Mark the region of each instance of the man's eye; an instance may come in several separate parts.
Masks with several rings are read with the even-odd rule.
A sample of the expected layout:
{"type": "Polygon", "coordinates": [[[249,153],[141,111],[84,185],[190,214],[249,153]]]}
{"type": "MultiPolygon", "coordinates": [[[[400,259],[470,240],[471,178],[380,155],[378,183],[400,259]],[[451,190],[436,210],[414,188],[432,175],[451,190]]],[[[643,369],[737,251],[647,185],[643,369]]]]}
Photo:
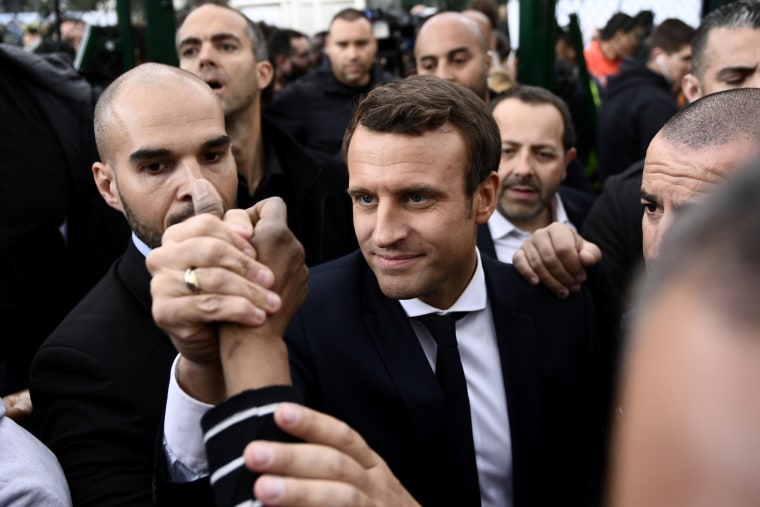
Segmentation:
{"type": "Polygon", "coordinates": [[[218,161],[223,157],[224,153],[222,152],[208,152],[203,155],[204,160],[207,162],[214,162],[218,161]]]}
{"type": "Polygon", "coordinates": [[[158,173],[162,171],[166,168],[166,164],[162,162],[155,162],[143,166],[143,170],[150,173],[158,173]]]}
{"type": "Polygon", "coordinates": [[[365,194],[363,194],[358,196],[358,201],[363,204],[371,204],[373,201],[373,197],[369,195],[365,194]]]}
{"type": "Polygon", "coordinates": [[[649,215],[653,215],[653,214],[657,213],[658,209],[657,205],[652,203],[644,202],[641,203],[644,208],[645,213],[649,215]]]}
{"type": "Polygon", "coordinates": [[[220,46],[220,50],[227,52],[231,52],[236,50],[238,48],[234,45],[229,43],[222,43],[220,46]]]}
{"type": "Polygon", "coordinates": [[[181,49],[180,56],[184,58],[189,58],[194,56],[198,53],[197,48],[191,47],[181,49]]]}

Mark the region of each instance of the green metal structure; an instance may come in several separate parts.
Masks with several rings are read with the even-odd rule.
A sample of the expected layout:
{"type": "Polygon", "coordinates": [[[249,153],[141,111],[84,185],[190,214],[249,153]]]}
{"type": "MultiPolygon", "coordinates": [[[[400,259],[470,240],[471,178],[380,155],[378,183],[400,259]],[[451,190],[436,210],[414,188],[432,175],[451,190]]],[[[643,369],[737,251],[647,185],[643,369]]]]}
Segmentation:
{"type": "Polygon", "coordinates": [[[519,20],[520,24],[518,58],[518,82],[552,89],[554,82],[554,69],[556,30],[555,10],[556,0],[522,0],[520,4],[520,13],[519,20]]]}
{"type": "MultiPolygon", "coordinates": [[[[171,0],[143,0],[142,4],[146,21],[145,33],[146,51],[146,57],[148,61],[163,63],[176,66],[178,62],[174,41],[176,26],[173,5],[171,0]]],[[[124,72],[136,65],[136,55],[134,30],[131,21],[132,6],[130,0],[117,0],[116,4],[118,21],[119,41],[124,72]]]]}

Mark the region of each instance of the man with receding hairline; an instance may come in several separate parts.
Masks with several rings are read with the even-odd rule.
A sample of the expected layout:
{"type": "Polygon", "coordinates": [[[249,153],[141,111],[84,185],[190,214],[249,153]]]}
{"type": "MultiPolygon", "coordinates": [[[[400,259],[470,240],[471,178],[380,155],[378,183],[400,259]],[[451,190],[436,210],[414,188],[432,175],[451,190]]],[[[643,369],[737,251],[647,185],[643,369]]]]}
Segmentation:
{"type": "MultiPolygon", "coordinates": [[[[101,160],[92,165],[96,187],[109,205],[125,214],[133,233],[126,252],[43,344],[34,359],[30,380],[30,391],[34,405],[33,422],[41,439],[54,451],[64,469],[75,505],[153,505],[154,447],[166,397],[166,383],[176,351],[169,339],[155,324],[151,316],[150,276],[145,265],[145,255],[160,245],[165,229],[198,213],[209,212],[219,216],[235,205],[237,175],[220,101],[204,82],[180,69],[158,64],[144,64],[122,75],[102,93],[95,112],[96,139],[101,160]]],[[[250,286],[261,309],[251,315],[262,323],[265,311],[274,310],[280,301],[274,293],[251,281],[250,286]]],[[[272,282],[272,272],[248,255],[249,280],[272,282]]],[[[288,248],[283,248],[279,254],[287,256],[288,248]]]]}
{"type": "Polygon", "coordinates": [[[427,19],[420,28],[415,41],[414,52],[418,75],[435,75],[443,79],[455,82],[470,89],[487,103],[490,97],[487,81],[492,58],[488,51],[488,41],[476,22],[461,13],[453,12],[441,12],[427,19]]]}

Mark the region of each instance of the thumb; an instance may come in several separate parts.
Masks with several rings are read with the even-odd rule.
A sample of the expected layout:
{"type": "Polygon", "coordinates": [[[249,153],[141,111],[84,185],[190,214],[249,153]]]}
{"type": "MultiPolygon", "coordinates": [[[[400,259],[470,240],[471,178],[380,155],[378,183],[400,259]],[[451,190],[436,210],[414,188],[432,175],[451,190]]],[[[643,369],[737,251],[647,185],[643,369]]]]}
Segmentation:
{"type": "Polygon", "coordinates": [[[593,266],[599,262],[602,257],[602,253],[599,247],[595,244],[591,242],[584,240],[579,255],[580,260],[584,267],[589,267],[593,266]]]}
{"type": "Polygon", "coordinates": [[[223,218],[225,207],[221,197],[214,186],[208,180],[202,179],[198,179],[193,182],[192,193],[194,211],[195,215],[206,213],[211,214],[219,218],[223,218]]]}

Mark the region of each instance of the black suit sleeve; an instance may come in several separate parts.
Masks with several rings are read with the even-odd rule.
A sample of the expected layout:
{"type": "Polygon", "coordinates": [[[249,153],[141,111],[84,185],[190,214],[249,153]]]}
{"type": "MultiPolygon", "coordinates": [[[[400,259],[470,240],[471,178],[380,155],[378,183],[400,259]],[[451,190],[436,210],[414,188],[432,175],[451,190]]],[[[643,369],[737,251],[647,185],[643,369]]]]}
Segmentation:
{"type": "Polygon", "coordinates": [[[643,160],[627,169],[624,173],[609,178],[605,184],[605,188],[595,202],[584,223],[582,230],[583,237],[599,246],[603,254],[601,264],[620,295],[626,296],[629,284],[635,271],[643,263],[642,248],[642,233],[641,224],[643,209],[640,202],[641,172],[643,168],[643,160]]]}
{"type": "Polygon", "coordinates": [[[35,422],[40,438],[54,451],[65,472],[75,506],[153,506],[152,489],[153,472],[152,453],[153,430],[148,428],[139,411],[131,403],[112,373],[91,356],[71,348],[54,346],[43,348],[35,357],[31,378],[31,390],[35,411],[35,422]]]}

